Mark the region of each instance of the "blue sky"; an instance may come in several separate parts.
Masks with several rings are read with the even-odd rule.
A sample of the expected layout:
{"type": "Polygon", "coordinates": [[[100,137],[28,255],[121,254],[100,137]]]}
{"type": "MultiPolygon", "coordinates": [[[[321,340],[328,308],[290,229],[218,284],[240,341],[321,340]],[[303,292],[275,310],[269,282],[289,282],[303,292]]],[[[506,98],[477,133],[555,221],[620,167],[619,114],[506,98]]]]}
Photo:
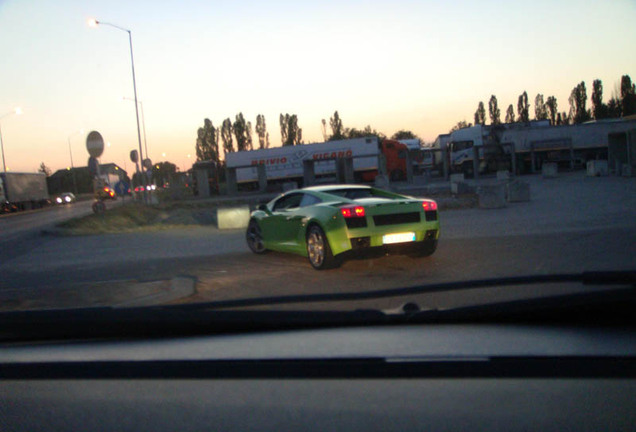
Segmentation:
{"type": "Polygon", "coordinates": [[[319,2],[193,1],[165,2],[0,0],[0,116],[19,105],[25,114],[0,119],[9,170],[34,172],[42,161],[55,170],[70,166],[69,135],[75,165],[86,164],[85,135],[91,130],[99,130],[109,144],[101,160],[131,166],[126,157],[137,144],[134,104],[121,98],[133,96],[127,33],[105,26],[89,29],[86,19],[94,17],[132,30],[139,99],[143,101],[149,153],[154,162],[169,160],[183,169],[189,167],[188,154],[193,155],[197,129],[207,116],[217,125],[241,112],[254,124],[256,115],[264,113],[273,145],[280,145],[279,113],[297,114],[306,142],[322,141],[320,122],[338,110],[346,128],[370,126],[388,135],[400,129],[411,130],[429,142],[461,120],[471,121],[478,103],[496,95],[502,112],[525,90],[532,104],[537,93],[556,96],[560,111],[568,111],[568,94],[577,83],[585,81],[590,96],[593,79],[603,79],[606,102],[624,73],[636,78],[636,4],[633,0],[504,2],[500,1],[329,1],[319,2]]]}

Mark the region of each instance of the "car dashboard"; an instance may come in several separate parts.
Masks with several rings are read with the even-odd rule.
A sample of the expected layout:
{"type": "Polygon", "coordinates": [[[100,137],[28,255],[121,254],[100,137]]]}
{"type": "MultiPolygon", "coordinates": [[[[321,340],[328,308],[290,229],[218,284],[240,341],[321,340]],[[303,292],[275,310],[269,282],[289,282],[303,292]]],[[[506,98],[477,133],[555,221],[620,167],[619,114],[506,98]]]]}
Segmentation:
{"type": "Polygon", "coordinates": [[[431,324],[305,329],[199,336],[118,340],[111,339],[5,343],[0,352],[0,426],[2,430],[136,430],[170,431],[209,430],[448,430],[632,430],[636,422],[636,345],[630,327],[501,324],[431,324]]]}

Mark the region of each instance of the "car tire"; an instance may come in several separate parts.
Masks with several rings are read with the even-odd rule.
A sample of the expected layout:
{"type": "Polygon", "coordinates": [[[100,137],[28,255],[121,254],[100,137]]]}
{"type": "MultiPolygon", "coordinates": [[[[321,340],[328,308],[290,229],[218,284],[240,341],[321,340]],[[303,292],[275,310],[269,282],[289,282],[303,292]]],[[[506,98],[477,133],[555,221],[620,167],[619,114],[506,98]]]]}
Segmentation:
{"type": "Polygon", "coordinates": [[[253,253],[258,254],[262,254],[268,251],[264,246],[261,230],[256,220],[252,219],[249,223],[246,232],[246,241],[248,246],[253,253]]]}
{"type": "Polygon", "coordinates": [[[310,225],[308,229],[306,237],[307,255],[310,263],[314,269],[319,270],[334,268],[340,266],[340,260],[336,257],[333,256],[328,240],[323,230],[317,225],[310,225]]]}
{"type": "Polygon", "coordinates": [[[436,250],[438,241],[436,240],[424,240],[418,244],[416,250],[408,255],[415,258],[420,258],[429,256],[433,254],[436,250]]]}

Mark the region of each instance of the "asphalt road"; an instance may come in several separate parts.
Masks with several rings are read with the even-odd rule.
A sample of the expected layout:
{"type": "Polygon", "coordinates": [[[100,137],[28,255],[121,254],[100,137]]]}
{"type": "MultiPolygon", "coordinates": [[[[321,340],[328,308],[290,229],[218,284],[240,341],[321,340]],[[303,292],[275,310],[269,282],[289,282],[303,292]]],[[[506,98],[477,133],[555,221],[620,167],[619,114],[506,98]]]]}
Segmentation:
{"type": "MultiPolygon", "coordinates": [[[[441,212],[442,229],[438,250],[432,257],[416,259],[402,256],[390,256],[345,262],[339,269],[318,272],[312,269],[305,258],[272,252],[261,256],[252,255],[246,247],[242,230],[220,231],[213,227],[194,227],[162,232],[73,237],[46,236],[29,229],[14,246],[2,241],[0,302],[5,302],[5,310],[15,304],[6,300],[27,296],[51,300],[50,306],[66,306],[70,304],[56,302],[66,296],[71,305],[89,305],[108,304],[108,288],[124,281],[145,282],[188,276],[196,280],[196,294],[181,301],[212,301],[251,297],[338,292],[354,292],[420,285],[430,283],[522,275],[636,269],[636,180],[616,178],[590,179],[580,176],[569,176],[555,181],[545,181],[538,177],[530,178],[533,194],[532,202],[520,203],[496,210],[467,209],[441,212]],[[91,297],[90,291],[100,292],[91,297]]],[[[495,290],[489,292],[433,293],[420,301],[428,306],[443,307],[511,296],[511,290],[495,290]]],[[[538,295],[548,287],[525,288],[525,294],[538,295]]],[[[355,307],[375,307],[376,303],[363,303],[355,307]]]]}

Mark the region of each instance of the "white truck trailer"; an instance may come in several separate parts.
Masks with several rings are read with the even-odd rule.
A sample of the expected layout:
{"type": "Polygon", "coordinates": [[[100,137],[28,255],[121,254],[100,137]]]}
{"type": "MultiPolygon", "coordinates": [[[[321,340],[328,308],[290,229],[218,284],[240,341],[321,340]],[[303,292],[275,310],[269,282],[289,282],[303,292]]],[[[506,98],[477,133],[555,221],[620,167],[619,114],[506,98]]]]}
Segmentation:
{"type": "Polygon", "coordinates": [[[406,145],[393,140],[385,140],[381,142],[375,137],[369,137],[302,145],[278,147],[257,150],[227,153],[226,158],[226,168],[236,168],[236,178],[238,183],[252,183],[258,181],[258,165],[264,165],[266,169],[266,176],[268,181],[290,181],[303,178],[303,160],[315,160],[314,171],[316,177],[332,176],[336,174],[336,158],[352,158],[354,172],[361,177],[372,180],[379,168],[379,156],[384,154],[388,174],[397,177],[405,177],[405,157],[406,145]]]}
{"type": "Polygon", "coordinates": [[[50,203],[45,173],[29,173],[7,172],[5,173],[0,173],[0,212],[10,212],[39,208],[50,203]]]}

